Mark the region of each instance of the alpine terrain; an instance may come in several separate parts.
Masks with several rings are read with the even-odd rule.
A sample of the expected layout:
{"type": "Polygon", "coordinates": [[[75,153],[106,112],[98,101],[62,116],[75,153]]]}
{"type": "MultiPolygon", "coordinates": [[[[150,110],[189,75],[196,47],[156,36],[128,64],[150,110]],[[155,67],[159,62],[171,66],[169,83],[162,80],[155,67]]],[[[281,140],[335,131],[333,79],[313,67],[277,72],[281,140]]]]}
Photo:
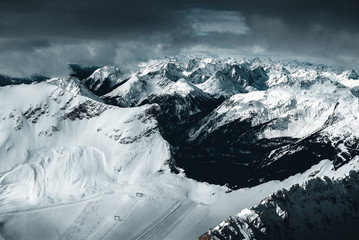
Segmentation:
{"type": "Polygon", "coordinates": [[[69,64],[69,76],[60,78],[36,75],[23,79],[0,75],[0,221],[0,239],[122,239],[126,240],[147,239],[357,239],[359,219],[359,70],[289,60],[281,61],[253,59],[220,59],[180,55],[144,63],[134,72],[127,72],[113,66],[82,67],[76,64],[69,64]]]}

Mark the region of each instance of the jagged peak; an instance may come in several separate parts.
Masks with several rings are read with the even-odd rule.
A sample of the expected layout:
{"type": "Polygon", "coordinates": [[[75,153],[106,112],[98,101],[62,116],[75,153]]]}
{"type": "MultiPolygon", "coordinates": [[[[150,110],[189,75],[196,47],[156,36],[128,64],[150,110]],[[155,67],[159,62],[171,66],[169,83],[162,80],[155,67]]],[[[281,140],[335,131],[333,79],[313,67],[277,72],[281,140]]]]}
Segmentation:
{"type": "Polygon", "coordinates": [[[20,78],[14,77],[12,77],[5,75],[0,74],[0,86],[13,85],[26,84],[39,83],[45,81],[49,79],[50,78],[39,74],[33,74],[29,77],[20,78]]]}
{"type": "Polygon", "coordinates": [[[115,81],[124,74],[118,67],[112,66],[105,66],[95,70],[88,78],[89,79],[97,80],[104,79],[108,79],[112,81],[115,81]]]}
{"type": "Polygon", "coordinates": [[[347,76],[349,79],[358,80],[359,78],[358,72],[353,69],[352,69],[348,71],[347,76]]]}
{"type": "Polygon", "coordinates": [[[70,72],[69,76],[75,77],[81,80],[82,79],[84,79],[88,77],[95,71],[100,68],[102,67],[98,66],[86,66],[84,67],[76,63],[69,63],[68,66],[68,68],[70,72]]]}

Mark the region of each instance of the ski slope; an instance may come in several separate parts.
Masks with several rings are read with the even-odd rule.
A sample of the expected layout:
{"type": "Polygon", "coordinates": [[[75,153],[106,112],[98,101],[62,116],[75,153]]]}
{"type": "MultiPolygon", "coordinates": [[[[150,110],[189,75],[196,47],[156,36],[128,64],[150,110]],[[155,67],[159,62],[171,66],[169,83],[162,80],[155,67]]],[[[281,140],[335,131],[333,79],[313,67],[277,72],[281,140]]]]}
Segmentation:
{"type": "Polygon", "coordinates": [[[272,193],[274,189],[288,188],[296,183],[302,183],[312,178],[326,176],[336,179],[342,176],[351,169],[359,171],[359,157],[349,165],[344,166],[336,171],[333,170],[330,161],[325,160],[304,173],[293,176],[284,181],[271,181],[252,188],[242,189],[225,194],[225,188],[192,181],[188,179],[180,179],[175,175],[168,177],[162,175],[157,179],[147,183],[149,188],[144,183],[115,189],[114,193],[102,194],[91,199],[64,204],[53,204],[40,208],[27,207],[26,209],[14,211],[1,210],[0,217],[2,224],[0,234],[5,239],[131,239],[195,239],[233,213],[257,204],[264,198],[272,193]],[[140,192],[144,191],[142,196],[135,196],[140,192]],[[178,184],[169,184],[176,181],[178,184]],[[157,180],[157,186],[153,186],[157,180]]]}

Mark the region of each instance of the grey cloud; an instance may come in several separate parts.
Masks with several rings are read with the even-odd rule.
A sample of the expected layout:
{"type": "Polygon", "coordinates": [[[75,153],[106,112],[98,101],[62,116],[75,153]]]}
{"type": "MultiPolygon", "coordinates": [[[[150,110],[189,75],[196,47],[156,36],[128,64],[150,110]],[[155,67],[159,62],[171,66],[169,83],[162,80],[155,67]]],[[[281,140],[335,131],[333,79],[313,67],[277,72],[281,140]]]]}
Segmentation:
{"type": "Polygon", "coordinates": [[[45,48],[50,46],[50,44],[48,40],[29,40],[9,39],[0,39],[0,46],[1,46],[0,50],[0,54],[5,54],[13,51],[17,51],[30,52],[35,50],[39,48],[45,48]]]}
{"type": "Polygon", "coordinates": [[[111,0],[95,1],[71,1],[67,0],[59,1],[52,1],[38,0],[30,3],[29,5],[29,1],[16,1],[4,3],[0,10],[0,14],[2,18],[0,21],[0,29],[3,36],[14,37],[26,35],[28,37],[61,37],[101,39],[115,37],[126,38],[132,38],[135,36],[148,34],[158,31],[167,31],[177,27],[178,25],[172,13],[178,9],[168,1],[115,1],[111,0]]]}
{"type": "Polygon", "coordinates": [[[359,30],[357,26],[359,19],[354,1],[342,0],[317,1],[301,0],[286,1],[282,0],[269,1],[265,0],[209,0],[205,1],[197,0],[170,1],[166,0],[140,1],[103,0],[55,1],[36,0],[32,1],[18,0],[5,0],[0,3],[0,72],[19,76],[40,73],[50,75],[64,75],[67,71],[66,63],[71,62],[87,65],[118,65],[122,68],[132,70],[139,62],[154,58],[186,52],[222,56],[263,56],[283,58],[297,58],[351,67],[359,65],[359,30]]]}
{"type": "Polygon", "coordinates": [[[225,33],[229,32],[235,34],[244,34],[248,33],[249,29],[247,25],[243,16],[237,11],[233,11],[201,9],[191,9],[179,12],[178,11],[178,15],[183,17],[190,22],[198,35],[208,35],[213,32],[220,33],[225,33]]]}

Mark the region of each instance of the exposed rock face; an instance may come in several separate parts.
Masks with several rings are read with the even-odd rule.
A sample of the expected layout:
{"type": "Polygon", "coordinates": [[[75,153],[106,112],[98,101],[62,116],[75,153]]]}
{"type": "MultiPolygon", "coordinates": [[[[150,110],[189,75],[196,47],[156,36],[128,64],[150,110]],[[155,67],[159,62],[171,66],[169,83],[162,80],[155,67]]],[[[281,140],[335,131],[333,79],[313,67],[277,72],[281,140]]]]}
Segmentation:
{"type": "Polygon", "coordinates": [[[295,185],[289,189],[283,189],[275,193],[263,200],[260,204],[249,209],[244,209],[237,215],[229,218],[212,230],[204,235],[209,239],[217,240],[234,239],[323,239],[357,239],[359,232],[357,226],[359,222],[359,172],[351,171],[349,175],[340,180],[332,180],[326,176],[324,179],[317,178],[311,180],[300,186],[295,185]]]}
{"type": "Polygon", "coordinates": [[[0,87],[3,86],[11,85],[28,84],[37,83],[45,81],[49,79],[50,78],[40,75],[32,75],[31,77],[23,78],[16,78],[0,74],[0,87]]]}
{"type": "Polygon", "coordinates": [[[273,179],[282,180],[294,174],[304,171],[323,159],[332,159],[337,167],[349,161],[358,151],[356,147],[359,137],[352,130],[353,123],[358,124],[353,113],[357,111],[358,105],[356,90],[345,85],[350,78],[340,69],[294,61],[290,62],[262,62],[258,59],[242,61],[231,59],[226,60],[205,58],[181,59],[181,57],[151,62],[125,80],[122,73],[116,68],[102,68],[97,70],[85,82],[90,90],[98,95],[107,103],[123,107],[131,107],[149,104],[157,104],[151,113],[157,119],[162,136],[172,145],[172,156],[178,166],[184,169],[187,176],[202,181],[219,184],[227,184],[232,188],[253,186],[273,179]],[[100,85],[109,92],[104,95],[96,91],[100,85]],[[111,78],[111,86],[104,83],[111,78]]]}
{"type": "Polygon", "coordinates": [[[73,77],[77,78],[80,80],[87,78],[92,74],[98,69],[102,67],[95,66],[87,67],[83,67],[78,64],[68,64],[68,67],[70,72],[70,76],[73,77]]]}
{"type": "MultiPolygon", "coordinates": [[[[56,239],[64,236],[77,239],[104,237],[113,226],[111,239],[150,238],[155,239],[193,239],[231,214],[244,210],[203,235],[199,239],[356,239],[359,209],[358,201],[359,139],[359,84],[356,70],[346,71],[342,69],[294,61],[270,61],[176,57],[144,63],[137,72],[125,73],[116,67],[94,67],[84,68],[72,64],[70,77],[46,79],[40,76],[23,79],[17,79],[0,76],[0,93],[4,101],[0,101],[0,211],[7,213],[19,204],[36,206],[73,202],[100,197],[104,199],[89,204],[68,229],[51,231],[52,237],[33,237],[29,239],[56,239]],[[115,219],[112,210],[105,203],[108,199],[117,210],[115,219]],[[125,224],[114,224],[104,219],[114,219],[125,224]],[[92,218],[90,226],[82,223],[92,218]],[[299,185],[316,176],[321,177],[299,185]],[[122,201],[112,199],[113,193],[122,201]],[[142,219],[141,226],[137,228],[138,219],[142,219]],[[122,217],[123,209],[129,211],[122,217]]],[[[18,223],[28,222],[22,219],[12,224],[13,218],[22,218],[22,213],[20,217],[9,215],[0,219],[0,235],[15,228],[16,235],[18,223]]],[[[67,222],[63,220],[52,223],[57,226],[67,222]]],[[[42,210],[33,214],[47,215],[42,210]]]]}
{"type": "Polygon", "coordinates": [[[354,70],[350,70],[349,74],[348,72],[348,77],[349,79],[358,80],[359,78],[359,77],[358,73],[354,70]]]}

